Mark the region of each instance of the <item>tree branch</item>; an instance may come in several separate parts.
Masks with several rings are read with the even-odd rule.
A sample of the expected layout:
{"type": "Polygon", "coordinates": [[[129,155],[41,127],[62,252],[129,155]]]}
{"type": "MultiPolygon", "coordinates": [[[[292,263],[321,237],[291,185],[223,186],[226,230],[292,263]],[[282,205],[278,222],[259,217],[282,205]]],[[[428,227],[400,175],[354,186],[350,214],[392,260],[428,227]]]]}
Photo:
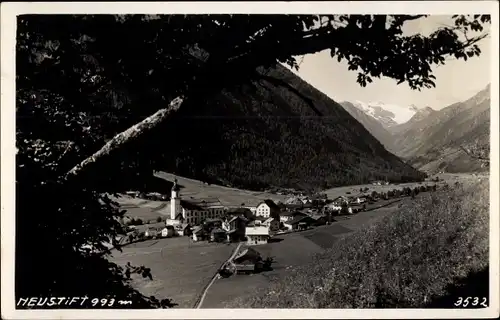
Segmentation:
{"type": "MultiPolygon", "coordinates": [[[[194,55],[198,59],[203,70],[198,73],[196,81],[198,85],[191,83],[187,92],[173,100],[166,109],[162,109],[135,125],[117,135],[98,151],[73,168],[65,175],[65,179],[75,176],[85,168],[118,149],[129,141],[140,136],[144,132],[153,128],[165,121],[167,117],[178,110],[184,103],[185,96],[190,99],[191,95],[196,95],[196,88],[203,87],[208,94],[206,87],[211,86],[211,92],[249,80],[253,77],[265,80],[274,85],[285,87],[306,102],[317,115],[321,116],[321,112],[316,108],[312,100],[304,95],[298,90],[283,80],[260,74],[255,70],[259,66],[271,65],[290,56],[297,56],[309,54],[344,45],[343,40],[347,42],[352,40],[343,33],[347,28],[322,27],[314,34],[304,38],[304,33],[297,33],[276,44],[272,45],[265,39],[260,39],[246,46],[239,46],[240,50],[235,50],[225,57],[221,56],[214,59],[209,52],[201,58],[194,55]],[[218,73],[220,78],[227,79],[224,83],[213,85],[212,75],[218,73]],[[207,55],[209,60],[204,61],[207,55]],[[221,72],[226,74],[221,77],[221,72]],[[270,50],[273,54],[269,56],[270,50]]],[[[465,42],[464,46],[470,46],[483,38],[478,37],[465,42]]],[[[193,55],[196,49],[188,53],[193,55]]]]}
{"type": "Polygon", "coordinates": [[[122,132],[118,134],[109,141],[99,150],[68,171],[64,177],[64,180],[67,180],[78,175],[82,171],[102,158],[117,150],[127,143],[143,134],[146,131],[155,127],[166,120],[170,115],[178,110],[186,99],[182,96],[179,96],[170,102],[167,108],[161,109],[152,115],[122,132]]]}
{"type": "Polygon", "coordinates": [[[66,141],[66,146],[64,150],[59,157],[58,160],[59,161],[74,147],[75,143],[72,141],[68,141],[67,143],[66,141]]]}

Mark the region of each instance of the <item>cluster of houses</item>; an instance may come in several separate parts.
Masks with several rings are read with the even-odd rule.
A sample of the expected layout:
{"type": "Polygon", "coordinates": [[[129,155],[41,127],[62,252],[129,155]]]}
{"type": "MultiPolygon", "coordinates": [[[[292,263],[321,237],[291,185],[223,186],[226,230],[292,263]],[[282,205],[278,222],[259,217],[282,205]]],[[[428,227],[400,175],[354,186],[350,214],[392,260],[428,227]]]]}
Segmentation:
{"type": "Polygon", "coordinates": [[[141,226],[131,226],[136,232],[141,234],[140,238],[160,238],[165,237],[188,236],[194,241],[229,242],[240,242],[244,241],[249,245],[256,245],[266,243],[274,235],[282,232],[306,229],[314,225],[327,223],[327,219],[318,212],[308,213],[299,210],[309,206],[311,201],[301,201],[299,206],[293,204],[277,204],[271,200],[264,200],[255,206],[246,206],[242,205],[232,208],[224,206],[217,198],[195,199],[184,199],[180,196],[177,181],[175,181],[171,191],[170,208],[170,216],[163,222],[141,226]],[[143,232],[137,232],[141,228],[143,232]]]}
{"type": "Polygon", "coordinates": [[[383,181],[377,180],[378,181],[373,181],[371,182],[373,186],[374,185],[379,185],[377,186],[383,185],[387,185],[391,184],[387,181],[383,181]]]}
{"type": "Polygon", "coordinates": [[[347,214],[352,214],[361,211],[366,207],[366,203],[371,202],[379,200],[378,199],[369,195],[361,195],[356,197],[352,197],[340,196],[334,199],[332,202],[325,204],[323,208],[324,212],[328,212],[334,215],[339,214],[343,211],[347,214]]]}
{"type": "Polygon", "coordinates": [[[341,196],[329,201],[326,196],[312,199],[301,195],[292,197],[283,203],[276,204],[273,200],[265,200],[254,206],[246,206],[242,204],[235,208],[225,207],[217,198],[195,199],[183,199],[179,193],[179,187],[176,180],[171,190],[170,207],[170,216],[163,222],[147,226],[142,236],[149,238],[184,236],[189,236],[194,241],[229,242],[245,242],[249,245],[255,245],[267,243],[274,235],[287,232],[307,229],[313,226],[328,224],[332,221],[332,216],[343,214],[353,214],[366,209],[366,204],[376,202],[381,195],[375,193],[371,194],[360,193],[356,196],[341,196]]]}

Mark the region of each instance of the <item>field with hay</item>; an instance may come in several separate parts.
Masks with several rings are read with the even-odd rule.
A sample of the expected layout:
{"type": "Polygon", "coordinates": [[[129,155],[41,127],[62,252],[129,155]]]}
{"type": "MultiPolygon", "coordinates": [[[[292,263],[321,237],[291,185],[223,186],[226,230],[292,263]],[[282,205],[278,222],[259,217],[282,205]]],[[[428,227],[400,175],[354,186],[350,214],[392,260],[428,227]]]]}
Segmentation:
{"type": "MultiPolygon", "coordinates": [[[[181,187],[180,196],[186,200],[193,200],[211,198],[218,198],[222,205],[230,207],[249,206],[257,206],[262,200],[271,199],[277,202],[285,200],[286,196],[269,193],[250,191],[210,184],[209,185],[200,181],[174,175],[169,173],[162,172],[158,172],[154,175],[161,179],[172,182],[176,179],[181,187]]],[[[165,219],[170,216],[170,201],[156,201],[137,198],[125,195],[118,197],[111,197],[114,201],[118,202],[123,210],[127,210],[125,216],[136,219],[140,219],[144,221],[154,221],[159,217],[165,219]]],[[[163,193],[170,196],[170,190],[163,190],[163,193]]]]}
{"type": "Polygon", "coordinates": [[[195,199],[208,198],[218,198],[224,206],[240,206],[241,204],[245,204],[245,206],[257,206],[262,200],[269,199],[276,201],[274,202],[284,201],[286,197],[284,196],[271,193],[252,191],[234,188],[211,184],[210,185],[197,180],[176,176],[172,174],[164,172],[158,172],[154,174],[160,178],[164,179],[168,181],[173,181],[177,177],[178,182],[182,187],[180,192],[181,196],[187,200],[191,198],[195,199]]]}
{"type": "Polygon", "coordinates": [[[440,180],[437,183],[428,179],[428,181],[403,183],[384,185],[377,185],[369,184],[346,186],[331,188],[323,191],[328,197],[330,199],[334,199],[339,196],[356,195],[360,193],[360,189],[368,188],[368,194],[375,190],[377,193],[386,192],[395,189],[401,190],[406,187],[412,188],[412,189],[418,186],[432,185],[436,184],[441,187],[445,184],[453,185],[454,183],[459,182],[467,185],[476,182],[481,178],[488,179],[488,175],[483,173],[478,174],[476,175],[460,173],[455,174],[445,173],[432,175],[432,177],[436,177],[440,180]]]}
{"type": "Polygon", "coordinates": [[[194,243],[187,237],[177,237],[136,243],[123,247],[121,253],[114,249],[110,260],[123,267],[129,262],[134,266],[139,266],[143,265],[151,269],[153,280],[133,274],[131,285],[147,296],[153,295],[161,299],[169,298],[181,308],[192,308],[195,302],[205,286],[217,271],[223,262],[229,258],[236,245],[230,245],[202,242],[194,243]]]}
{"type": "Polygon", "coordinates": [[[310,262],[289,270],[285,277],[269,277],[267,284],[247,295],[242,295],[224,304],[224,307],[243,308],[384,308],[405,307],[414,308],[429,307],[452,308],[457,296],[488,296],[489,230],[489,196],[488,179],[467,179],[462,183],[453,184],[450,189],[423,194],[408,205],[366,227],[347,234],[333,244],[331,248],[312,256],[310,262]]]}

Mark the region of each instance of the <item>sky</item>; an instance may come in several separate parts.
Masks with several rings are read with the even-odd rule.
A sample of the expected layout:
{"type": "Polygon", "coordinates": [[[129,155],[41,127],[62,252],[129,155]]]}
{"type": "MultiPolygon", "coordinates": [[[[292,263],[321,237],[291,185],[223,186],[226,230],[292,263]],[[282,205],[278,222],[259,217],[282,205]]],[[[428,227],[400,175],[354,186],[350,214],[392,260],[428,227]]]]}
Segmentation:
{"type": "MultiPolygon", "coordinates": [[[[347,63],[343,61],[339,63],[336,59],[332,59],[328,50],[296,58],[300,65],[298,73],[292,70],[302,78],[337,102],[347,101],[380,102],[404,106],[415,105],[421,108],[428,106],[434,109],[439,110],[456,102],[463,101],[473,96],[478,92],[486,87],[491,80],[490,75],[491,58],[490,53],[490,37],[486,37],[478,45],[482,52],[480,57],[475,57],[466,61],[452,59],[443,66],[433,67],[435,78],[436,88],[417,90],[411,90],[406,83],[398,85],[394,79],[382,77],[374,79],[373,83],[369,84],[364,88],[356,82],[357,72],[347,70],[347,63]]],[[[404,34],[414,34],[419,33],[426,35],[433,31],[442,24],[451,25],[451,16],[432,16],[425,18],[405,23],[404,34]]]]}

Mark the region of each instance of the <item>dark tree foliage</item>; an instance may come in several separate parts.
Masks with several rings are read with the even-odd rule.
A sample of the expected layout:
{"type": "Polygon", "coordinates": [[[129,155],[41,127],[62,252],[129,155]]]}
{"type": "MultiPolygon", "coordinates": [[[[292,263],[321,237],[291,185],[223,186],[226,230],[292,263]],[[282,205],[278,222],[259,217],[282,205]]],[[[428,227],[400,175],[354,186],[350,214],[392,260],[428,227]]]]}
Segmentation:
{"type": "MultiPolygon", "coordinates": [[[[134,308],[161,308],[175,305],[166,297],[145,297],[129,285],[131,271],[108,262],[105,244],[124,232],[118,221],[124,212],[107,196],[122,191],[166,162],[174,162],[179,171],[189,171],[195,176],[210,178],[224,170],[233,170],[232,183],[243,184],[235,177],[258,172],[272,144],[246,154],[254,159],[251,170],[239,171],[238,163],[208,164],[204,172],[194,161],[200,157],[208,160],[212,155],[203,144],[210,146],[210,141],[186,140],[186,147],[173,157],[171,148],[164,148],[171,138],[168,130],[177,129],[176,136],[188,135],[194,129],[200,136],[209,137],[212,132],[230,139],[233,132],[216,121],[196,121],[194,114],[202,114],[217,103],[231,105],[231,94],[253,88],[261,95],[264,89],[276,90],[269,98],[279,105],[291,95],[308,105],[313,114],[321,115],[314,102],[278,76],[260,71],[274,69],[279,61],[297,69],[296,56],[328,49],[335,59],[348,61],[349,69],[358,72],[358,82],[363,86],[382,76],[391,77],[416,89],[434,86],[431,66],[445,64],[447,56],[465,60],[481,54],[476,44],[483,36],[470,37],[470,32],[491,21],[489,16],[455,17],[455,26],[440,28],[429,36],[404,36],[400,30],[404,22],[425,16],[362,16],[224,15],[124,16],[102,15],[24,15],[18,17],[16,56],[17,119],[16,128],[17,165],[16,180],[16,297],[37,296],[86,296],[132,299],[134,308]]],[[[316,156],[312,163],[321,167],[319,174],[310,169],[304,174],[346,177],[345,180],[331,179],[330,184],[355,182],[355,177],[371,170],[372,163],[360,159],[356,170],[339,168],[355,160],[341,153],[334,159],[335,165],[320,165],[331,161],[316,144],[308,149],[316,156]]],[[[305,136],[318,124],[312,121],[303,121],[300,126],[273,124],[274,135],[281,138],[284,132],[301,137],[301,143],[309,143],[313,140],[335,145],[339,150],[352,147],[352,140],[340,146],[337,141],[324,138],[322,134],[334,129],[323,123],[312,139],[305,136]]],[[[299,163],[307,148],[288,151],[299,153],[296,157],[285,157],[280,169],[300,170],[311,167],[299,163]],[[287,167],[291,160],[299,162],[296,168],[287,167]]],[[[262,187],[274,178],[273,174],[264,172],[257,178],[248,177],[254,188],[262,187]]],[[[239,142],[239,150],[249,149],[256,136],[257,129],[239,142]]],[[[154,271],[138,266],[145,278],[154,279],[154,271]]],[[[257,112],[266,105],[249,103],[250,111],[257,112]]],[[[388,175],[392,166],[403,168],[402,164],[391,163],[382,175],[388,175]]],[[[295,141],[291,138],[284,149],[293,148],[295,141]]],[[[269,126],[272,121],[263,119],[260,125],[269,126]]],[[[299,182],[278,181],[286,186],[299,182]]],[[[338,126],[339,135],[346,129],[338,126]]],[[[366,148],[373,148],[374,144],[368,142],[366,148]]],[[[368,175],[364,178],[386,178],[368,175]]]]}

